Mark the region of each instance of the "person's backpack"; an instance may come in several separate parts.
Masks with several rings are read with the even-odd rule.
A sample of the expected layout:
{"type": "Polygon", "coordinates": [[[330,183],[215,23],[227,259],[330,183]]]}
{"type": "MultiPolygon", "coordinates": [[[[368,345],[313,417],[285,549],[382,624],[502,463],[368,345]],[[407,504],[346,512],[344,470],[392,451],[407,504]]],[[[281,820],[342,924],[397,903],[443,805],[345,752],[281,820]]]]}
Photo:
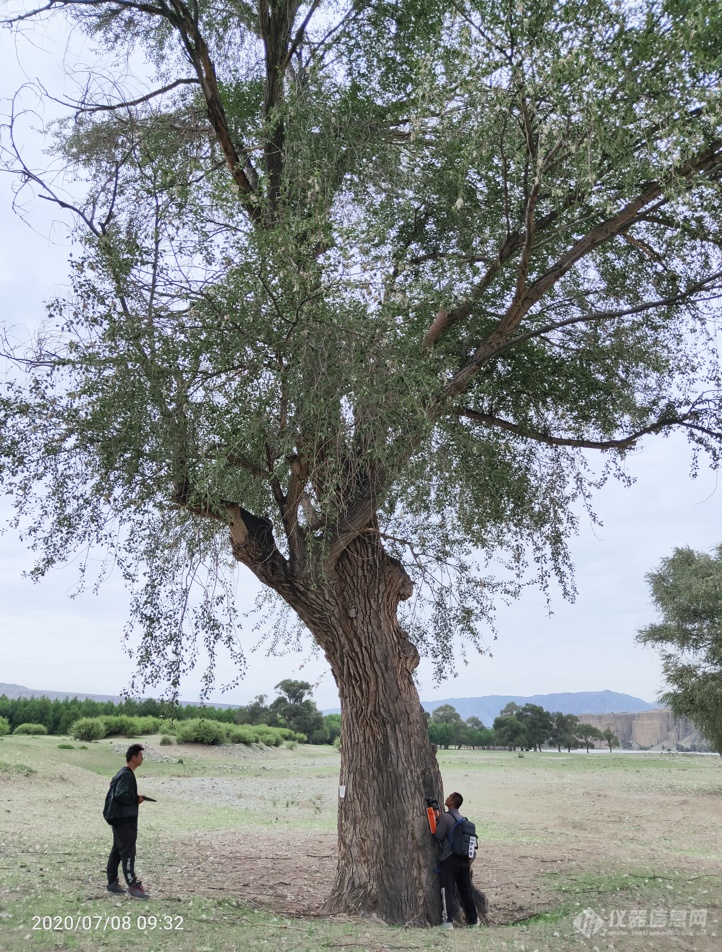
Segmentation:
{"type": "Polygon", "coordinates": [[[106,823],[112,824],[115,811],[115,805],[114,801],[115,791],[115,776],[108,787],[108,791],[105,796],[105,803],[103,807],[103,818],[106,823]]]}
{"type": "Polygon", "coordinates": [[[462,817],[457,821],[449,834],[449,842],[454,855],[467,858],[470,860],[474,860],[478,846],[478,837],[477,837],[474,823],[466,818],[462,817]]]}
{"type": "Polygon", "coordinates": [[[115,790],[118,779],[122,771],[118,771],[120,772],[114,776],[110,782],[109,788],[106,797],[103,810],[103,817],[111,826],[118,818],[119,812],[117,803],[115,800],[115,790]]]}

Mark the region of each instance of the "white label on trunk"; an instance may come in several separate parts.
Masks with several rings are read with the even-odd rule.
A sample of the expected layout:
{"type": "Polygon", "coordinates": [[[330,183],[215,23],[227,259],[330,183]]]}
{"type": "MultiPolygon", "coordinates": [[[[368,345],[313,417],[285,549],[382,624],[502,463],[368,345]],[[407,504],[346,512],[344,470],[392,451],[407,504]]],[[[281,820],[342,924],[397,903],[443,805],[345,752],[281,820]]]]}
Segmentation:
{"type": "Polygon", "coordinates": [[[340,785],[339,788],[339,799],[344,799],[346,794],[346,786],[344,785],[340,785]]]}

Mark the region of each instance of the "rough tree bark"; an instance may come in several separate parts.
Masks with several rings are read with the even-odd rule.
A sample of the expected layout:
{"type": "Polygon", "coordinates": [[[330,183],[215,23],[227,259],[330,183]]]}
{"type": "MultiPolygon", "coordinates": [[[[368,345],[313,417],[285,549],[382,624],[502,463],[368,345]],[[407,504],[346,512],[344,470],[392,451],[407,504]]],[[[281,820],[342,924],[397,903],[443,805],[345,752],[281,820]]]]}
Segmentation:
{"type": "Polygon", "coordinates": [[[377,541],[360,537],[339,558],[327,595],[329,618],[333,620],[334,637],[314,632],[325,652],[339,687],[342,715],[340,784],[345,787],[345,797],[339,799],[339,862],[329,910],[372,913],[386,921],[400,923],[439,921],[439,892],[434,871],[436,848],[430,837],[426,819],[424,796],[442,796],[442,780],[413,678],[420,657],[399,624],[396,611],[400,600],[410,597],[413,585],[402,566],[386,554],[377,541]]]}

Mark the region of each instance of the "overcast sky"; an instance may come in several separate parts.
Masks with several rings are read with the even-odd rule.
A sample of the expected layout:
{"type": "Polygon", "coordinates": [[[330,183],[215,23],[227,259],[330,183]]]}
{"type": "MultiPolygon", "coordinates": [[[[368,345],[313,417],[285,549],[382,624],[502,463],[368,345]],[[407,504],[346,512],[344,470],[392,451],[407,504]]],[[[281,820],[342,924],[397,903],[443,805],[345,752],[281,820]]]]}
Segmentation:
{"type": "MultiPolygon", "coordinates": [[[[638,480],[630,490],[612,482],[598,494],[596,507],[604,526],[594,528],[585,520],[573,545],[579,595],[573,606],[556,597],[551,618],[540,595],[530,592],[511,607],[502,607],[498,614],[499,639],[493,643],[493,657],[473,657],[454,677],[437,688],[432,684],[429,663],[421,663],[419,688],[422,700],[500,694],[525,695],[566,691],[615,690],[653,701],[663,686],[656,653],[633,644],[636,630],[654,617],[643,575],[680,544],[708,551],[722,539],[722,499],[716,475],[703,468],[695,481],[689,478],[690,457],[684,438],[648,438],[626,468],[638,480]]],[[[22,577],[33,561],[12,532],[0,535],[0,682],[19,683],[31,688],[86,693],[119,693],[129,682],[133,666],[123,649],[121,634],[127,612],[127,596],[113,577],[99,593],[70,598],[77,577],[72,565],[35,585],[22,577]]],[[[2,323],[22,329],[42,319],[44,302],[63,290],[69,246],[51,208],[38,201],[29,209],[33,231],[11,212],[11,180],[0,177],[0,294],[2,323]]],[[[268,659],[262,650],[249,654],[248,675],[236,690],[212,698],[227,703],[245,703],[258,693],[273,694],[273,686],[284,677],[301,678],[318,684],[314,696],[321,708],[338,704],[334,681],[323,661],[303,653],[268,659]]],[[[60,57],[65,45],[52,33],[36,38],[34,50],[24,49],[18,66],[12,36],[0,30],[0,94],[6,114],[8,97],[21,83],[39,72],[57,95],[64,91],[60,57]]],[[[240,605],[251,607],[257,586],[250,573],[239,575],[238,596],[240,605]]],[[[188,678],[180,693],[185,700],[197,699],[201,674],[188,678]]],[[[27,136],[31,155],[40,161],[38,140],[27,136]]],[[[219,680],[231,680],[234,671],[227,665],[219,671],[219,680]]],[[[0,497],[0,518],[10,513],[7,499],[0,497]]],[[[248,650],[256,639],[251,634],[245,646],[248,650]]]]}

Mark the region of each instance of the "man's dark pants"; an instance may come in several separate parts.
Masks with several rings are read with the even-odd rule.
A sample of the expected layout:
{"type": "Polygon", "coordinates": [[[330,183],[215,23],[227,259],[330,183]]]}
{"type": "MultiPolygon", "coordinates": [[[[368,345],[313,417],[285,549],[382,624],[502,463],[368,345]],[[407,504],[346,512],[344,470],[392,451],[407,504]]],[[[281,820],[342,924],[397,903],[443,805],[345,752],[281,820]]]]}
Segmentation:
{"type": "Polygon", "coordinates": [[[454,886],[458,887],[462,905],[469,925],[474,924],[479,920],[473,897],[470,874],[470,860],[464,857],[460,857],[453,854],[440,863],[441,889],[444,890],[446,915],[446,921],[452,922],[456,907],[454,886]]]}
{"type": "Polygon", "coordinates": [[[122,861],[123,874],[127,884],[132,886],[136,881],[134,866],[138,825],[137,817],[122,823],[112,825],[113,835],[113,848],[108,859],[107,870],[108,884],[114,883],[118,878],[118,866],[122,861]]]}

